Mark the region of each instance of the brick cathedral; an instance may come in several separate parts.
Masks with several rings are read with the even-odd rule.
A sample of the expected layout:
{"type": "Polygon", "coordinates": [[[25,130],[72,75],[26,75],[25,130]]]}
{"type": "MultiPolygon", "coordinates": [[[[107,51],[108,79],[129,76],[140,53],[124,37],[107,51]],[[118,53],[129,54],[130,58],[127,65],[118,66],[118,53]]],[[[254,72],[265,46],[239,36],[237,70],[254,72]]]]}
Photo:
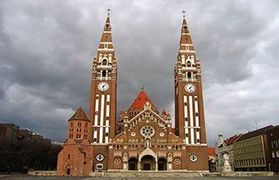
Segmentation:
{"type": "Polygon", "coordinates": [[[205,125],[200,62],[196,54],[185,17],[183,19],[178,54],[174,70],[175,116],[174,120],[166,110],[160,112],[148,96],[144,89],[142,88],[127,110],[120,113],[120,119],[117,120],[117,64],[111,30],[110,18],[108,14],[106,19],[104,28],[95,58],[93,59],[91,85],[88,115],[80,106],[68,121],[68,135],[62,150],[58,156],[57,171],[58,175],[85,176],[92,175],[93,172],[102,171],[168,171],[172,172],[179,171],[208,171],[208,160],[205,125]],[[172,127],[172,121],[175,121],[175,128],[172,127]]]}

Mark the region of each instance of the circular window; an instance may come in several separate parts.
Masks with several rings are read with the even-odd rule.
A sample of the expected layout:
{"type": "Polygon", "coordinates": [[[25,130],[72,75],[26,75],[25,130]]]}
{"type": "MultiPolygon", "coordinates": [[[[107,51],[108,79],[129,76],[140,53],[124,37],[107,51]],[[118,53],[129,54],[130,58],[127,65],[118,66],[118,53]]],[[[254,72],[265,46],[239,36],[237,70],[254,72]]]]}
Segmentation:
{"type": "Polygon", "coordinates": [[[164,135],[164,133],[162,132],[160,132],[160,136],[163,137],[164,135]]]}
{"type": "Polygon", "coordinates": [[[191,154],[190,159],[192,162],[196,162],[198,159],[199,158],[195,155],[192,155],[191,154]]]}
{"type": "Polygon", "coordinates": [[[131,136],[136,136],[136,133],[135,132],[131,132],[131,136]]]}
{"type": "Polygon", "coordinates": [[[174,161],[175,164],[180,164],[181,163],[181,159],[179,158],[175,158],[174,161]]]}
{"type": "Polygon", "coordinates": [[[100,154],[96,155],[96,160],[99,161],[103,161],[104,159],[104,155],[103,154],[100,154]]]}
{"type": "Polygon", "coordinates": [[[151,126],[147,125],[141,128],[141,135],[147,138],[148,138],[152,137],[155,133],[155,129],[151,126]]]}

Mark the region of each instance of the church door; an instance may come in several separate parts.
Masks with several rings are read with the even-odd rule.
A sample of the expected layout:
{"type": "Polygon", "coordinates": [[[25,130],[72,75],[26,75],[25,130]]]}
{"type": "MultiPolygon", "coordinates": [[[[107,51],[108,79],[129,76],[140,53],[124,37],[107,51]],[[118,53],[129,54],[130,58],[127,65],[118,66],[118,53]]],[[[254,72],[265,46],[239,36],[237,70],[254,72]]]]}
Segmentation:
{"type": "Polygon", "coordinates": [[[142,157],[141,162],[141,169],[144,170],[155,170],[156,166],[155,159],[153,156],[149,155],[146,155],[142,157]]]}

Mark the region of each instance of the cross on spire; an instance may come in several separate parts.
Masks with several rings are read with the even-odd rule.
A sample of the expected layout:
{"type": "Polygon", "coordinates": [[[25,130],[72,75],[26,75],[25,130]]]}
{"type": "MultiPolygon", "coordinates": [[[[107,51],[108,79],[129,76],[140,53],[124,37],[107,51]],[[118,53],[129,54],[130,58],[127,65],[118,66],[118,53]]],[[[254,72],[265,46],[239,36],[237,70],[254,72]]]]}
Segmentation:
{"type": "Polygon", "coordinates": [[[186,11],[184,10],[182,11],[183,15],[183,18],[185,18],[186,11]]]}
{"type": "Polygon", "coordinates": [[[108,8],[107,10],[107,14],[109,17],[111,9],[112,8],[108,8]]]}

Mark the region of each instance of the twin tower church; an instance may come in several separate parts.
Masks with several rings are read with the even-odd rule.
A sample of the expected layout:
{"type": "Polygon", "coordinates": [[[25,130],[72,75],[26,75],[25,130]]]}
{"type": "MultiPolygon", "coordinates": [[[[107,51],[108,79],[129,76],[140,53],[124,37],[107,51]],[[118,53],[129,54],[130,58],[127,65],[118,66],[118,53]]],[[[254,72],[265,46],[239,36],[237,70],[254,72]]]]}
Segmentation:
{"type": "Polygon", "coordinates": [[[89,110],[88,114],[80,107],[76,111],[68,121],[68,135],[62,150],[58,156],[57,171],[58,175],[85,176],[91,175],[95,172],[100,171],[168,171],[172,172],[179,171],[208,171],[208,159],[206,137],[200,62],[196,54],[191,38],[188,26],[185,17],[183,20],[178,54],[174,70],[175,106],[175,118],[172,118],[168,112],[164,110],[160,112],[143,89],[139,93],[126,111],[122,111],[119,119],[117,115],[117,64],[111,30],[110,17],[107,16],[104,28],[95,58],[93,59],[89,110]],[[175,121],[175,128],[172,127],[172,121],[175,121]]]}

